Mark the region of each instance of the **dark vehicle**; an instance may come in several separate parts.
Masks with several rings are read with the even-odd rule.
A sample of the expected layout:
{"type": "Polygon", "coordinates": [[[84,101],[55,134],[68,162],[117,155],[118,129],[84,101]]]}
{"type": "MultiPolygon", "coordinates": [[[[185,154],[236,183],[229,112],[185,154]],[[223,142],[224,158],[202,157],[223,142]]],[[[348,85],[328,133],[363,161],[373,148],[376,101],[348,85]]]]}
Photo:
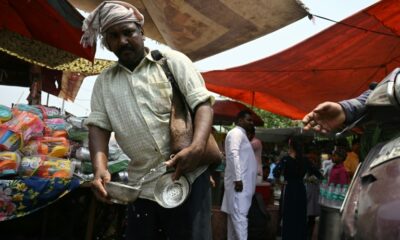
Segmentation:
{"type": "Polygon", "coordinates": [[[369,96],[366,103],[367,109],[366,114],[360,123],[367,124],[373,124],[381,129],[387,140],[377,144],[370,150],[364,161],[359,167],[351,184],[347,195],[342,207],[342,219],[344,239],[383,240],[400,239],[400,67],[391,72],[381,83],[379,83],[369,96]]]}

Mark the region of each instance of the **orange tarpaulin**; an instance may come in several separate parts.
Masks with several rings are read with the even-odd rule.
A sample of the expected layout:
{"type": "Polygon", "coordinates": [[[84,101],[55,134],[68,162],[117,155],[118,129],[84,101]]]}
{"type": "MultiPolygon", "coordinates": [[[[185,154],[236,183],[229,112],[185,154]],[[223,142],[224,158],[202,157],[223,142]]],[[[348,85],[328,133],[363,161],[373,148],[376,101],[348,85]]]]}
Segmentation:
{"type": "Polygon", "coordinates": [[[287,50],[267,58],[242,66],[220,71],[212,71],[203,73],[208,89],[212,91],[272,112],[295,119],[300,119],[322,101],[337,101],[354,97],[366,90],[371,82],[381,80],[391,71],[400,65],[400,0],[384,0],[350,17],[303,42],[287,50]]]}

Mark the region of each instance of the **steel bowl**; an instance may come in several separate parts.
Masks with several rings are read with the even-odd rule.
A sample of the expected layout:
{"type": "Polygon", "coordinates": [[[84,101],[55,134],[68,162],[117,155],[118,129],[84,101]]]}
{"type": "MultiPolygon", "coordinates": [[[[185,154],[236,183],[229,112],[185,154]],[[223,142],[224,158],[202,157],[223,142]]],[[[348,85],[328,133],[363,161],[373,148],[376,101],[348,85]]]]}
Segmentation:
{"type": "Polygon", "coordinates": [[[185,176],[181,176],[179,180],[172,181],[172,171],[161,176],[157,181],[154,190],[154,197],[158,204],[165,208],[174,208],[182,204],[187,198],[190,192],[190,184],[188,180],[185,176]]]}
{"type": "Polygon", "coordinates": [[[105,188],[109,197],[112,202],[119,204],[128,204],[133,202],[137,199],[141,192],[141,189],[127,185],[117,182],[108,182],[106,183],[105,184],[105,188]]]}

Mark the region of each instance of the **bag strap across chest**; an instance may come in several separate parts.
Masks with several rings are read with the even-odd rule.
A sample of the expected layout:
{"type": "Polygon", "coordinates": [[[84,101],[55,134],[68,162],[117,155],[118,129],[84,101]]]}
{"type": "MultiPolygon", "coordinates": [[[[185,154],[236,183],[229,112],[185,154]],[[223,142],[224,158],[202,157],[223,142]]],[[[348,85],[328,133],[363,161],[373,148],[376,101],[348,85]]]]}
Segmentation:
{"type": "Polygon", "coordinates": [[[158,62],[161,66],[167,78],[170,82],[173,88],[174,92],[174,93],[178,94],[181,100],[187,107],[187,108],[192,116],[193,114],[193,113],[187,102],[185,98],[180,90],[179,86],[176,81],[174,76],[167,63],[167,59],[163,56],[159,50],[154,50],[152,51],[151,52],[152,58],[158,62]]]}

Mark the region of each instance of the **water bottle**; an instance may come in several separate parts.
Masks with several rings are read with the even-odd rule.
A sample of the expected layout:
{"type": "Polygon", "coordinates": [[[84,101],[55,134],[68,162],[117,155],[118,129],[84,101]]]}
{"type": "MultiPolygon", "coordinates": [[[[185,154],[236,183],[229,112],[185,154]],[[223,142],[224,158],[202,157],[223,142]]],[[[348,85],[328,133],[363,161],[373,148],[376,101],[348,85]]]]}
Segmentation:
{"type": "Polygon", "coordinates": [[[334,189],[335,187],[333,183],[330,183],[326,195],[326,204],[324,204],[328,207],[332,207],[333,205],[333,195],[334,189]]]}
{"type": "Polygon", "coordinates": [[[342,189],[342,188],[340,184],[339,185],[338,183],[334,189],[332,196],[332,205],[333,205],[332,207],[336,208],[340,206],[340,197],[342,189]]]}
{"type": "Polygon", "coordinates": [[[327,186],[327,180],[323,180],[321,184],[320,183],[320,187],[319,204],[321,205],[325,205],[326,203],[327,186]]]}

